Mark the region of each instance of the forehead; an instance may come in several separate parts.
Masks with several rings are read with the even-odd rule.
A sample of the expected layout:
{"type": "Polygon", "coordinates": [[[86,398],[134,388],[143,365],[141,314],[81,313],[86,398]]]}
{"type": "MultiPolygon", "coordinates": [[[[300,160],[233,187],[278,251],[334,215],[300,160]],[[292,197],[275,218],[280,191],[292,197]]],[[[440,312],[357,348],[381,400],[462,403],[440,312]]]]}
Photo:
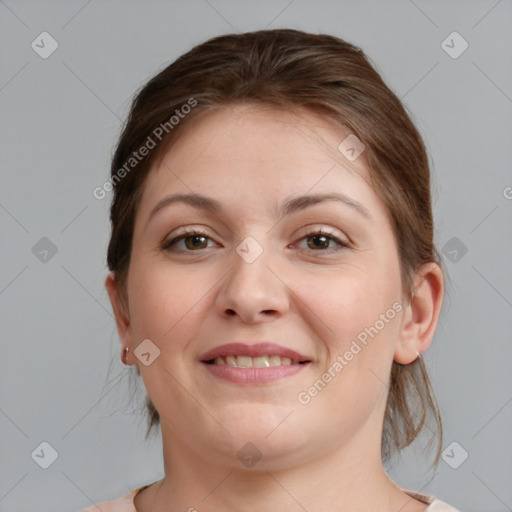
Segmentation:
{"type": "Polygon", "coordinates": [[[350,135],[350,131],[334,122],[331,118],[309,109],[297,109],[293,112],[286,109],[254,104],[236,104],[217,108],[212,111],[201,112],[185,125],[172,144],[174,158],[179,158],[184,151],[189,151],[191,145],[196,146],[196,151],[187,155],[188,161],[193,161],[200,153],[207,152],[209,157],[219,157],[224,160],[237,157],[246,160],[250,159],[262,161],[266,157],[275,160],[300,161],[306,157],[310,160],[326,161],[326,157],[341,164],[344,168],[363,175],[367,175],[366,160],[364,152],[354,161],[349,160],[339,149],[340,144],[350,135]]]}
{"type": "Polygon", "coordinates": [[[285,196],[338,191],[349,194],[355,199],[366,204],[369,209],[379,210],[376,214],[386,214],[386,209],[369,184],[369,176],[364,152],[352,162],[337,148],[351,133],[326,117],[307,110],[292,112],[249,105],[233,105],[203,113],[187,122],[162,159],[155,163],[146,181],[141,209],[145,211],[169,192],[189,193],[194,192],[217,197],[222,201],[234,203],[241,207],[254,207],[251,200],[280,202],[285,196]]]}

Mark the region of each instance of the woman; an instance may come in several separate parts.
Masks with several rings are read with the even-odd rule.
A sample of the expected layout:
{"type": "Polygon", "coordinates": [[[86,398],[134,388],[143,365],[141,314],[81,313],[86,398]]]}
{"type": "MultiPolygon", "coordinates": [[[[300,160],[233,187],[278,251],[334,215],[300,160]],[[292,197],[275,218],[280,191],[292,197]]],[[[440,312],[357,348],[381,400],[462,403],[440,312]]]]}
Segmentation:
{"type": "Polygon", "coordinates": [[[149,430],[160,423],[163,441],[165,477],[99,506],[103,511],[124,510],[131,512],[265,510],[363,510],[384,512],[455,511],[437,498],[400,488],[382,467],[391,454],[411,444],[431,415],[437,424],[434,464],[439,460],[442,441],[440,416],[421,356],[433,339],[444,295],[443,272],[434,243],[428,159],[423,142],[399,100],[385,84],[360,49],[338,38],[289,30],[270,30],[217,37],[195,47],[153,78],[137,93],[113,159],[111,181],[114,194],[111,210],[112,233],[108,251],[109,274],[106,283],[123,349],[121,358],[141,375],[148,395],[149,430]]]}

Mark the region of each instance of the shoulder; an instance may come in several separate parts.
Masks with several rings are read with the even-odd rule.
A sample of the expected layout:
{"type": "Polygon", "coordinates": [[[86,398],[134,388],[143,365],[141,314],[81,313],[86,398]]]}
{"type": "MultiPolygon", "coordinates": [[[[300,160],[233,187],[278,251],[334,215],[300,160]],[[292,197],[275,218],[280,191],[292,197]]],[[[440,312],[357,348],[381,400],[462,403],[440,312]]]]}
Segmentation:
{"type": "Polygon", "coordinates": [[[436,498],[435,496],[423,494],[417,492],[402,488],[402,492],[403,491],[412,497],[429,505],[423,512],[460,512],[459,510],[436,498]]]}
{"type": "Polygon", "coordinates": [[[80,512],[98,512],[99,509],[103,512],[137,512],[134,503],[134,499],[137,493],[149,486],[146,485],[130,491],[118,498],[95,504],[87,508],[81,510],[80,512]]]}
{"type": "Polygon", "coordinates": [[[426,508],[425,512],[460,512],[459,510],[440,500],[436,499],[434,499],[427,509],[426,508]]]}

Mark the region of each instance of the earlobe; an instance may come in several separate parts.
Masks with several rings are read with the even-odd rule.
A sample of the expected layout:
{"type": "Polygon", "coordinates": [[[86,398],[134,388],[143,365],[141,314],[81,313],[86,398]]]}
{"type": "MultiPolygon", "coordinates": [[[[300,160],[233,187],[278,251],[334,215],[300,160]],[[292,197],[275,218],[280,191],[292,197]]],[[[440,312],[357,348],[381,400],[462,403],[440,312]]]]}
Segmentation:
{"type": "Polygon", "coordinates": [[[418,353],[423,354],[431,344],[437,326],[442,304],[444,292],[444,283],[442,271],[438,264],[433,262],[423,265],[415,275],[414,286],[410,301],[404,309],[400,334],[400,338],[395,349],[394,361],[400,364],[409,364],[418,358],[418,353]]]}
{"type": "Polygon", "coordinates": [[[133,341],[132,337],[131,326],[129,315],[123,302],[121,299],[119,289],[115,277],[115,272],[111,271],[107,276],[105,282],[105,286],[107,290],[115,317],[118,332],[121,342],[125,346],[131,346],[133,341]]]}

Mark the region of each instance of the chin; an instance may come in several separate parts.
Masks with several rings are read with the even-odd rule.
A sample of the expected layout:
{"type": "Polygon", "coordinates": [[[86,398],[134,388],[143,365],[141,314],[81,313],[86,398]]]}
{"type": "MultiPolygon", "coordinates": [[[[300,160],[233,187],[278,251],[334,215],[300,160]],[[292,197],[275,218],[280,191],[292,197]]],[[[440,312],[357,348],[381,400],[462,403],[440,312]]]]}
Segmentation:
{"type": "Polygon", "coordinates": [[[231,416],[230,420],[222,423],[232,436],[223,436],[222,443],[214,443],[216,448],[232,459],[231,464],[238,468],[258,471],[283,469],[291,465],[298,464],[308,451],[312,450],[311,436],[306,433],[313,430],[306,425],[297,423],[298,417],[297,412],[291,407],[278,407],[269,409],[269,405],[255,404],[254,406],[238,408],[236,417],[231,416]]]}

